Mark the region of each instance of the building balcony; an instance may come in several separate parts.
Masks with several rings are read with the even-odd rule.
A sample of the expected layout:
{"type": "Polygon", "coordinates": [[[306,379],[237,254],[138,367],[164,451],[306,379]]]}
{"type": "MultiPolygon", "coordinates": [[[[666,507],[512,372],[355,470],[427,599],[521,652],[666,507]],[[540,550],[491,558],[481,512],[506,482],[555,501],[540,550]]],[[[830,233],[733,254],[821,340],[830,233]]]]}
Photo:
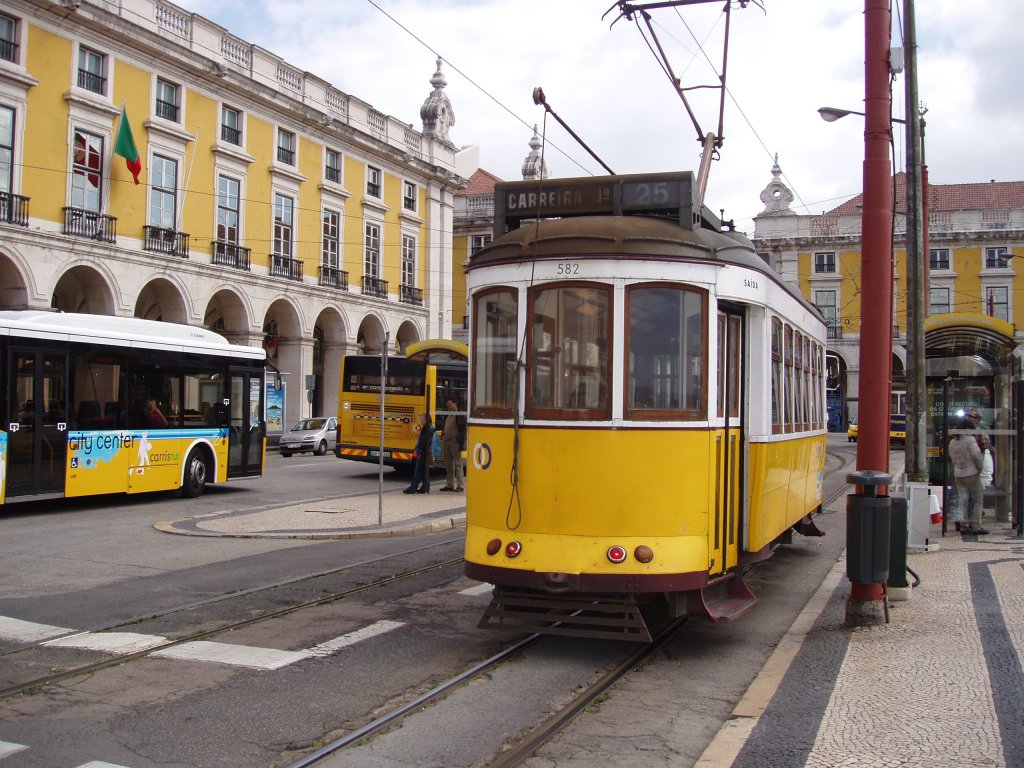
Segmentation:
{"type": "Polygon", "coordinates": [[[842,326],[836,321],[831,321],[827,323],[827,340],[837,340],[842,338],[842,326]]]}
{"type": "Polygon", "coordinates": [[[280,277],[284,277],[291,280],[302,281],[302,261],[287,256],[275,254],[270,254],[270,275],[280,277]]]}
{"type": "Polygon", "coordinates": [[[399,298],[400,302],[419,306],[423,306],[423,290],[409,285],[401,284],[399,298]]]}
{"type": "Polygon", "coordinates": [[[159,252],[184,258],[189,258],[189,234],[181,232],[168,228],[146,225],[144,231],[143,250],[159,252]]]}
{"type": "Polygon", "coordinates": [[[179,106],[175,103],[157,99],[156,102],[156,115],[161,118],[171,122],[179,123],[179,106]]]}
{"type": "Polygon", "coordinates": [[[116,226],[117,218],[84,209],[73,207],[63,207],[63,234],[91,238],[99,241],[112,243],[116,242],[116,226]]]}
{"type": "Polygon", "coordinates": [[[345,291],[349,291],[348,278],[348,272],[337,268],[324,265],[319,266],[319,285],[345,291]]]}
{"type": "Polygon", "coordinates": [[[214,240],[212,244],[212,263],[248,271],[250,270],[250,257],[251,249],[243,247],[231,242],[220,240],[214,240]]]}
{"type": "Polygon", "coordinates": [[[29,214],[29,198],[23,196],[5,192],[0,192],[0,222],[8,223],[23,226],[28,226],[29,214]]]}
{"type": "Polygon", "coordinates": [[[12,41],[4,39],[5,40],[0,40],[0,59],[10,62],[16,63],[18,59],[18,52],[19,46],[12,41]]]}
{"type": "Polygon", "coordinates": [[[77,82],[79,87],[85,90],[102,95],[105,94],[106,84],[106,78],[102,76],[80,68],[78,72],[77,82]]]}
{"type": "Polygon", "coordinates": [[[238,146],[241,146],[241,132],[239,129],[226,125],[221,125],[221,140],[228,143],[238,146]]]}
{"type": "Polygon", "coordinates": [[[388,299],[388,281],[373,277],[367,276],[363,276],[362,281],[362,294],[378,298],[388,299]]]}

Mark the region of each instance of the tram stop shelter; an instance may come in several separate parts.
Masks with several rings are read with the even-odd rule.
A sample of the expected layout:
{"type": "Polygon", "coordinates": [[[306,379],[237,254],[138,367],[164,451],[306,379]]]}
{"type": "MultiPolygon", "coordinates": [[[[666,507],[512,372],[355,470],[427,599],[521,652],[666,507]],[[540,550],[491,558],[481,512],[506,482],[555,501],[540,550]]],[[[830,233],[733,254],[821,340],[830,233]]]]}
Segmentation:
{"type": "Polygon", "coordinates": [[[1023,345],[1017,345],[1012,324],[991,316],[971,313],[950,313],[928,317],[925,323],[927,444],[929,484],[943,487],[945,497],[954,486],[952,468],[946,457],[947,441],[956,432],[964,416],[976,411],[980,418],[977,429],[986,433],[992,445],[995,472],[992,487],[985,492],[985,506],[994,510],[996,521],[1008,523],[1012,520],[1021,532],[1021,479],[1024,468],[1021,421],[1024,416],[1024,378],[1022,374],[1023,345]]]}

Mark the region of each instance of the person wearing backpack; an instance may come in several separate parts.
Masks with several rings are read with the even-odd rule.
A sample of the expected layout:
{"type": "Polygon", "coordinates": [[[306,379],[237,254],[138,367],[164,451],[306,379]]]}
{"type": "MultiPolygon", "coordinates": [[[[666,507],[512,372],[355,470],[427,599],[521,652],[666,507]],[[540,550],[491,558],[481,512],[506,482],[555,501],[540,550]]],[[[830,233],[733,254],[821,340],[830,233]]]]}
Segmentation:
{"type": "Polygon", "coordinates": [[[430,488],[429,469],[433,462],[432,444],[435,438],[435,431],[428,413],[420,413],[419,418],[420,428],[415,450],[415,467],[411,485],[402,492],[406,494],[421,493],[429,493],[430,488]]]}

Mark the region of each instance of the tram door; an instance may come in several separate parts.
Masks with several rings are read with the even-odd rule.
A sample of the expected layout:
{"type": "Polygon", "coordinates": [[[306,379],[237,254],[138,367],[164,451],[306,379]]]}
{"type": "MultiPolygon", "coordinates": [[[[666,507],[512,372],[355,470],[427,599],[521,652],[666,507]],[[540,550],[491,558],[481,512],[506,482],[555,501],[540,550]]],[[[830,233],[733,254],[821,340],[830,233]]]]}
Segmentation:
{"type": "Polygon", "coordinates": [[[715,415],[721,427],[715,431],[715,518],[709,530],[713,565],[710,572],[719,573],[738,563],[742,502],[743,450],[743,387],[745,379],[743,371],[743,315],[736,311],[724,310],[718,313],[717,322],[718,339],[717,352],[718,391],[715,415]]]}
{"type": "Polygon", "coordinates": [[[229,370],[229,428],[228,477],[238,477],[261,474],[262,469],[264,442],[263,378],[259,372],[235,368],[229,370]]]}
{"type": "Polygon", "coordinates": [[[57,494],[64,492],[66,471],[67,439],[67,362],[65,353],[39,350],[11,348],[10,355],[8,401],[11,405],[10,422],[8,426],[8,457],[6,479],[6,496],[57,494]]]}

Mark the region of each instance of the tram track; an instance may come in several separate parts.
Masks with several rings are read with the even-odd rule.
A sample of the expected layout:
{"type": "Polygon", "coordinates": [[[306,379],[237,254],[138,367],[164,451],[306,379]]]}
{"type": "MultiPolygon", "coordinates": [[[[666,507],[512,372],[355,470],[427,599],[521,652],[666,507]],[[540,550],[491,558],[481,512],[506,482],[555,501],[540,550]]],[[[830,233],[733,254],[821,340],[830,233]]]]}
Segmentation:
{"type": "MultiPolygon", "coordinates": [[[[311,608],[326,605],[370,590],[382,588],[464,562],[461,558],[452,558],[392,574],[348,588],[265,612],[240,620],[222,624],[196,632],[192,632],[145,649],[90,663],[79,665],[0,688],[0,700],[43,689],[61,681],[131,662],[186,643],[200,641],[311,608]]],[[[439,542],[401,553],[299,577],[223,595],[206,600],[112,623],[99,628],[68,633],[6,651],[1,655],[9,657],[18,653],[42,649],[55,640],[93,632],[99,633],[129,626],[198,608],[308,582],[317,578],[349,572],[359,567],[384,562],[401,556],[434,548],[450,542],[439,542]]]]}

